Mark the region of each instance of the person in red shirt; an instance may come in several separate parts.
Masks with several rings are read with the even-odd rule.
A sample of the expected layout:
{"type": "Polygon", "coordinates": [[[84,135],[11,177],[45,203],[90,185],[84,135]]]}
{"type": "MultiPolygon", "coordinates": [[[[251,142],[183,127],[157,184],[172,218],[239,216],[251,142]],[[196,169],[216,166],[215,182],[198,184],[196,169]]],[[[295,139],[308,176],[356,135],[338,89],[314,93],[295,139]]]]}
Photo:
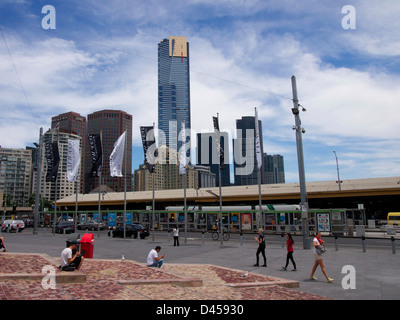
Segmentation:
{"type": "Polygon", "coordinates": [[[293,258],[293,246],[294,242],[290,233],[286,233],[287,243],[286,241],[287,251],[286,263],[285,267],[282,267],[283,270],[287,270],[288,265],[289,263],[289,259],[290,259],[292,263],[294,268],[292,271],[296,271],[296,264],[293,258]]]}

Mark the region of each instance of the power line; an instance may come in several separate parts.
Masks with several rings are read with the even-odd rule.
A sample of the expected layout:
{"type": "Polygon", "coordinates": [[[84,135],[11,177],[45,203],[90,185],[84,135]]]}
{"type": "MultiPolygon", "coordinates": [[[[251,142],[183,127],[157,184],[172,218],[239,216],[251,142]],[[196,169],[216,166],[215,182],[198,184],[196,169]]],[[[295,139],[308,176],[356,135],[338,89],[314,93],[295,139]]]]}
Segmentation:
{"type": "Polygon", "coordinates": [[[28,105],[30,109],[32,116],[35,119],[37,126],[38,124],[33,114],[31,104],[30,104],[24,87],[21,80],[15,64],[10,50],[5,37],[2,29],[0,25],[0,30],[5,44],[11,61],[15,72],[19,81],[21,87],[25,98],[28,105]]]}

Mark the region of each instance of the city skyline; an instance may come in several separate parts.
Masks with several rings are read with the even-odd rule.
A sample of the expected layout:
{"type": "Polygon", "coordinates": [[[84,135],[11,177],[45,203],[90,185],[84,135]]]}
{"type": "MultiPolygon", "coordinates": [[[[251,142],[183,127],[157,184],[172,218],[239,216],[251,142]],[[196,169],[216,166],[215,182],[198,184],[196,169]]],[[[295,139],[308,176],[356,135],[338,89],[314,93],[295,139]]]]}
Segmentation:
{"type": "Polygon", "coordinates": [[[341,179],[380,177],[400,175],[397,125],[399,118],[396,102],[400,96],[399,39],[399,5],[394,1],[352,3],[354,13],[342,11],[349,3],[308,0],[300,3],[290,0],[278,3],[258,1],[241,2],[175,1],[172,5],[135,1],[128,3],[116,1],[111,4],[101,1],[87,1],[81,4],[34,1],[5,1],[1,3],[0,84],[2,117],[0,121],[0,145],[9,148],[23,148],[38,140],[40,126],[46,131],[52,116],[71,111],[86,114],[103,109],[124,110],[133,116],[133,168],[137,168],[143,159],[139,130],[140,125],[150,125],[157,120],[157,44],[169,35],[185,36],[190,43],[191,97],[192,130],[199,132],[212,132],[212,117],[219,113],[221,131],[228,132],[230,139],[235,137],[235,120],[243,116],[251,116],[255,106],[263,126],[264,153],[284,155],[286,182],[298,182],[298,176],[290,79],[291,75],[296,75],[300,102],[307,111],[300,114],[306,132],[303,136],[306,181],[337,180],[335,150],[338,158],[341,179]],[[47,14],[41,11],[48,3],[56,9],[56,29],[44,29],[42,23],[47,14]],[[356,22],[355,28],[346,28],[346,22],[356,22]]]}

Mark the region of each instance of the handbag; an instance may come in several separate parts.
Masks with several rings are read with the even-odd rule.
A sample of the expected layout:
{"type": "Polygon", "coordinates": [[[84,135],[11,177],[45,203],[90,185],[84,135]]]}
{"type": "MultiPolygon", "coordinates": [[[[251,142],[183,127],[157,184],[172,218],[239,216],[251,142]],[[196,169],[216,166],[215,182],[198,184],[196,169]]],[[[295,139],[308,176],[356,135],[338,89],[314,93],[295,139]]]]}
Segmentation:
{"type": "Polygon", "coordinates": [[[319,245],[321,246],[316,247],[316,250],[317,254],[321,255],[322,254],[326,252],[327,250],[323,244],[319,245]]]}

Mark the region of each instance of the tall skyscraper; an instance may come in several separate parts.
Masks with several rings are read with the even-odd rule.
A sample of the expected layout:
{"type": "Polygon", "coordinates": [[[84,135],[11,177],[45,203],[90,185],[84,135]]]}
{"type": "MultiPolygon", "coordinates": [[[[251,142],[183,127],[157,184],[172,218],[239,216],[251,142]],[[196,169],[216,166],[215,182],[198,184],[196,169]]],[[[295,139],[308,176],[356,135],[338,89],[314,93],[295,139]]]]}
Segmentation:
{"type": "MultiPolygon", "coordinates": [[[[197,144],[196,163],[199,165],[209,166],[211,171],[211,172],[215,174],[216,182],[216,186],[219,186],[219,154],[217,153],[215,132],[209,133],[197,133],[197,144]]],[[[224,160],[225,166],[223,170],[221,170],[221,186],[230,186],[230,171],[229,148],[229,144],[228,135],[225,131],[220,133],[221,145],[223,146],[224,154],[224,160]]]]}
{"type": "MultiPolygon", "coordinates": [[[[256,139],[255,120],[255,116],[245,116],[236,121],[237,138],[233,140],[234,160],[234,173],[235,185],[253,185],[258,184],[257,162],[255,148],[256,139]]],[[[260,138],[261,154],[263,154],[262,124],[261,120],[258,120],[259,132],[260,138]]],[[[261,183],[264,183],[263,175],[261,175],[261,183]]],[[[263,173],[263,164],[260,169],[263,173]]]]}
{"type": "Polygon", "coordinates": [[[162,40],[158,45],[158,129],[163,131],[164,135],[159,133],[159,146],[166,145],[172,149],[178,150],[182,144],[178,138],[179,133],[181,130],[181,124],[184,120],[186,128],[191,128],[190,103],[190,84],[189,61],[189,44],[185,37],[169,36],[171,37],[162,40]]]}
{"type": "MultiPolygon", "coordinates": [[[[110,166],[109,164],[110,156],[114,148],[115,143],[123,132],[127,129],[127,134],[126,138],[127,142],[127,147],[125,151],[122,167],[125,168],[125,159],[127,159],[127,171],[126,173],[127,191],[132,191],[132,127],[133,119],[132,115],[120,110],[101,110],[88,115],[87,134],[97,134],[102,133],[102,141],[103,161],[101,178],[102,182],[101,185],[106,185],[116,192],[124,192],[124,178],[110,177],[110,166]]],[[[86,159],[85,172],[86,178],[85,193],[88,193],[97,187],[98,187],[98,178],[88,176],[92,167],[92,159],[90,155],[90,150],[89,143],[87,143],[86,152],[86,159]]]]}
{"type": "Polygon", "coordinates": [[[51,129],[58,127],[60,132],[70,133],[78,135],[81,137],[81,160],[80,175],[79,192],[84,194],[84,188],[86,176],[84,173],[85,171],[85,149],[88,142],[86,131],[86,117],[82,116],[78,113],[74,112],[68,112],[52,117],[51,122],[51,129]]]}

